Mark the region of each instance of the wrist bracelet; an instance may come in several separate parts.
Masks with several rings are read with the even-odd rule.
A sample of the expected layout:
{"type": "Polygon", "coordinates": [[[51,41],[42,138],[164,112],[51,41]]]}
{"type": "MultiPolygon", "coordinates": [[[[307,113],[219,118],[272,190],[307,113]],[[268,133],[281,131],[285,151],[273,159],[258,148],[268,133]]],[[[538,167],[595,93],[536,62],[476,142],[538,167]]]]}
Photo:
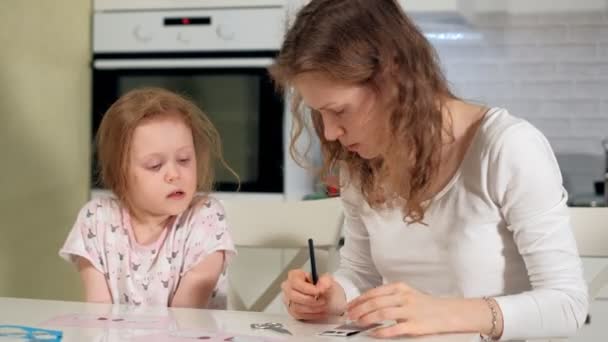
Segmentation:
{"type": "Polygon", "coordinates": [[[489,334],[487,336],[483,336],[483,341],[486,342],[491,342],[496,336],[497,330],[497,326],[498,314],[496,308],[496,304],[493,299],[490,298],[486,296],[485,295],[482,299],[485,301],[489,308],[491,312],[492,316],[492,327],[489,334]]]}

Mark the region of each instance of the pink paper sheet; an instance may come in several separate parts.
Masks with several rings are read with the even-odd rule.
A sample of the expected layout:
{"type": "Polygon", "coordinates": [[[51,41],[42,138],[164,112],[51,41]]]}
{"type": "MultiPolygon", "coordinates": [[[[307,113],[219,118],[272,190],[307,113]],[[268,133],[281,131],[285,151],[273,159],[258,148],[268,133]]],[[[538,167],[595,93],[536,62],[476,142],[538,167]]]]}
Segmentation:
{"type": "Polygon", "coordinates": [[[168,329],[172,320],[167,316],[153,316],[130,314],[110,314],[106,315],[86,314],[68,314],[55,317],[41,324],[47,326],[71,327],[108,329],[106,328],[119,329],[168,329]]]}
{"type": "Polygon", "coordinates": [[[232,334],[226,332],[214,333],[202,330],[179,330],[181,331],[166,332],[142,336],[132,339],[132,342],[187,342],[196,340],[197,341],[220,342],[280,342],[284,340],[280,338],[273,338],[262,336],[255,336],[232,334]]]}

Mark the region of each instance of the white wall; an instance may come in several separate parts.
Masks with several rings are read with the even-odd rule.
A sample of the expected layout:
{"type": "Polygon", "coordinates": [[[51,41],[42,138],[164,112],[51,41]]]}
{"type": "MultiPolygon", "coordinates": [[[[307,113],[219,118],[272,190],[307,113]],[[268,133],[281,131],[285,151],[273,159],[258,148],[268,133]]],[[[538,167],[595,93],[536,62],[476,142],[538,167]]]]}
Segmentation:
{"type": "Polygon", "coordinates": [[[559,158],[566,185],[572,193],[593,192],[592,179],[602,180],[604,163],[601,143],[602,137],[608,137],[608,12],[588,12],[584,13],[517,15],[496,14],[479,16],[472,27],[427,27],[427,34],[438,50],[449,79],[457,94],[467,99],[479,101],[495,106],[504,106],[515,115],[528,119],[548,137],[559,158]]]}

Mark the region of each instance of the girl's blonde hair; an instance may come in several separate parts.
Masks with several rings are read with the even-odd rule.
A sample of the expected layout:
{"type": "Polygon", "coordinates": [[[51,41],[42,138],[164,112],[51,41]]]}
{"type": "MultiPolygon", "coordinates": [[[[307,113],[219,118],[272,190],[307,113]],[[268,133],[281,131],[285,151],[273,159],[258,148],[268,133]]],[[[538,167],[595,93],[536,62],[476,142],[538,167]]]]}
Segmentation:
{"type": "MultiPolygon", "coordinates": [[[[435,50],[421,32],[407,16],[395,0],[313,0],[298,13],[294,23],[287,33],[275,64],[269,70],[280,89],[291,89],[296,76],[310,72],[318,72],[335,81],[350,84],[368,86],[387,103],[386,113],[378,113],[376,120],[382,120],[386,132],[379,132],[390,142],[379,158],[366,160],[344,149],[338,141],[329,141],[324,138],[320,113],[312,110],[312,124],[321,141],[324,163],[321,173],[328,173],[337,164],[345,164],[351,177],[358,180],[361,191],[372,208],[398,202],[409,221],[420,222],[424,219],[425,197],[431,181],[438,171],[445,127],[442,112],[446,99],[455,99],[442,72],[435,50]]],[[[293,94],[292,110],[294,118],[290,151],[294,158],[302,164],[307,156],[296,149],[296,141],[306,126],[306,115],[299,94],[293,94]]]]}
{"type": "Polygon", "coordinates": [[[228,166],[223,157],[220,137],[218,132],[205,113],[191,101],[184,97],[170,91],[159,88],[143,88],[130,91],[119,98],[105,113],[96,136],[97,155],[100,167],[98,171],[100,180],[104,186],[112,191],[127,208],[133,209],[128,194],[128,183],[130,152],[134,131],[142,122],[162,117],[175,116],[179,118],[191,129],[194,143],[197,165],[197,190],[206,194],[211,191],[214,183],[214,162],[218,161],[239,180],[237,174],[228,166]]]}

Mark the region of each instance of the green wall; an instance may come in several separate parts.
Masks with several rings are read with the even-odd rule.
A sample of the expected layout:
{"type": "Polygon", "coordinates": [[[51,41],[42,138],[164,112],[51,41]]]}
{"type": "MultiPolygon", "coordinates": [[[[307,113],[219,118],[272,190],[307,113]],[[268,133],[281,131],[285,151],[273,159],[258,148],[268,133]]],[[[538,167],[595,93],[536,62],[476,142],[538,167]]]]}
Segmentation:
{"type": "Polygon", "coordinates": [[[91,3],[85,0],[1,0],[0,5],[0,296],[54,299],[80,299],[81,291],[78,276],[74,269],[58,257],[57,253],[71,226],[79,208],[88,199],[88,179],[90,124],[90,33],[91,3]]]}

